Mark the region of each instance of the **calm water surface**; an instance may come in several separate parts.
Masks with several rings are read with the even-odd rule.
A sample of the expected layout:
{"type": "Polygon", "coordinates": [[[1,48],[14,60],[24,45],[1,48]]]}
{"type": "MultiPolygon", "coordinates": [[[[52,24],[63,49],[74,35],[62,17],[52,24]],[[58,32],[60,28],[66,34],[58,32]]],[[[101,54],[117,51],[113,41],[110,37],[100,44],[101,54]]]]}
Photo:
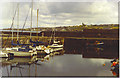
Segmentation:
{"type": "Polygon", "coordinates": [[[57,55],[51,56],[49,55],[45,56],[41,56],[39,55],[32,58],[16,58],[9,60],[7,58],[3,58],[1,62],[2,64],[2,76],[113,76],[113,74],[111,70],[111,65],[110,61],[112,61],[115,56],[116,58],[118,52],[115,53],[113,49],[113,51],[109,49],[108,50],[100,49],[88,49],[86,50],[80,51],[78,52],[74,50],[73,52],[65,52],[65,54],[61,55],[57,55]],[[105,64],[105,66],[102,65],[105,64]]]}
{"type": "Polygon", "coordinates": [[[110,59],[100,59],[88,58],[90,59],[86,58],[82,58],[82,55],[65,54],[63,55],[50,57],[50,58],[45,60],[39,61],[36,63],[30,63],[34,60],[32,58],[32,60],[28,58],[23,58],[25,59],[19,58],[23,60],[22,61],[18,58],[14,58],[13,60],[6,61],[6,66],[3,66],[2,69],[2,76],[113,76],[111,70],[110,72],[111,66],[110,61],[112,60],[110,59]],[[103,66],[104,62],[107,65],[103,66]]]}

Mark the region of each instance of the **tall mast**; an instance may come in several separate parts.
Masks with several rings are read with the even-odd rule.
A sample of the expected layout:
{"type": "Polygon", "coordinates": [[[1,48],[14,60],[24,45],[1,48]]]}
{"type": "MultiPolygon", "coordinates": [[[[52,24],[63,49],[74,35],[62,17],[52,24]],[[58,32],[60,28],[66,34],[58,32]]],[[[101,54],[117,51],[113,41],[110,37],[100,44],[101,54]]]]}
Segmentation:
{"type": "Polygon", "coordinates": [[[33,0],[32,0],[32,4],[31,11],[31,25],[30,30],[31,28],[30,35],[30,40],[32,37],[31,38],[32,32],[32,18],[33,6],[33,0]]]}
{"type": "MultiPolygon", "coordinates": [[[[13,40],[13,26],[12,27],[12,42],[13,40]]],[[[14,4],[13,6],[13,14],[14,12],[14,4]]],[[[13,25],[13,21],[12,20],[12,25],[13,25]]],[[[14,16],[13,19],[14,21],[14,16]]]]}
{"type": "Polygon", "coordinates": [[[17,20],[17,40],[18,42],[19,30],[19,2],[18,5],[18,13],[17,17],[18,15],[17,20]]]}
{"type": "Polygon", "coordinates": [[[38,15],[39,9],[37,9],[37,39],[38,37],[38,15]]]}
{"type": "MultiPolygon", "coordinates": [[[[54,27],[53,33],[54,37],[54,42],[55,40],[55,29],[54,27]]],[[[56,28],[56,14],[55,16],[55,24],[54,22],[56,28]]]]}
{"type": "Polygon", "coordinates": [[[12,42],[13,40],[13,25],[12,27],[12,42]]]}
{"type": "MultiPolygon", "coordinates": [[[[13,38],[14,32],[13,31],[14,27],[13,23],[14,25],[14,21],[16,13],[16,12],[18,8],[18,4],[17,3],[17,8],[16,7],[15,13],[13,17],[11,28],[12,28],[12,44],[13,42],[13,38]]],[[[14,4],[13,7],[14,8],[14,4]]],[[[14,9],[13,10],[14,13],[14,9]]]]}

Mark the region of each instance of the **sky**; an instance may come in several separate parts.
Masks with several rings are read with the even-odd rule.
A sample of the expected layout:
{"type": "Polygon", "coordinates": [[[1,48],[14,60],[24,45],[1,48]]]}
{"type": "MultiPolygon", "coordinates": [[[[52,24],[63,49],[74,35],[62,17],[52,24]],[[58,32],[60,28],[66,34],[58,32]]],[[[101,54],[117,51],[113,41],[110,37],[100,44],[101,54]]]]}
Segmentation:
{"type": "MultiPolygon", "coordinates": [[[[81,25],[82,23],[89,24],[118,24],[118,0],[100,0],[102,1],[96,0],[78,0],[80,1],[74,0],[38,0],[33,0],[33,8],[32,23],[32,27],[37,27],[37,9],[39,9],[38,22],[38,26],[41,27],[51,27],[64,26],[81,25]]],[[[13,17],[18,4],[19,2],[19,28],[23,28],[23,24],[25,23],[25,19],[27,16],[28,13],[28,17],[26,22],[25,27],[26,28],[30,27],[31,19],[31,0],[4,0],[0,2],[0,29],[5,28],[10,28],[11,26],[13,17]]],[[[18,8],[15,16],[14,23],[13,25],[15,29],[16,27],[17,29],[17,22],[18,8]]]]}

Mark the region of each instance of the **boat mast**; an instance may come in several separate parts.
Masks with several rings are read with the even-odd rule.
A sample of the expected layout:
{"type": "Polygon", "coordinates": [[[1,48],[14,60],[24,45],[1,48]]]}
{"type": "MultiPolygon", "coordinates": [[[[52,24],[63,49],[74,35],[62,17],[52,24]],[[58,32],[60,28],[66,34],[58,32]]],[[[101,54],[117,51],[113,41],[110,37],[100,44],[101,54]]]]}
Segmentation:
{"type": "Polygon", "coordinates": [[[12,42],[13,40],[13,25],[12,27],[12,42]]]}
{"type": "Polygon", "coordinates": [[[38,15],[39,9],[37,9],[37,39],[38,37],[38,15]]]}
{"type": "MultiPolygon", "coordinates": [[[[53,34],[54,38],[53,36],[54,39],[53,39],[55,42],[55,28],[53,28],[53,34]]],[[[56,14],[55,16],[55,23],[54,24],[56,28],[56,14]]]]}
{"type": "Polygon", "coordinates": [[[19,2],[18,5],[18,13],[17,17],[18,15],[17,20],[17,41],[18,41],[19,29],[19,2]]]}
{"type": "MultiPolygon", "coordinates": [[[[18,4],[17,3],[17,8],[16,7],[15,13],[13,17],[11,28],[12,30],[12,44],[13,42],[13,37],[14,33],[13,32],[14,27],[13,23],[14,25],[14,21],[16,13],[16,12],[18,8],[18,4]]],[[[14,4],[13,7],[14,8],[14,4]]],[[[13,10],[14,13],[14,9],[13,10]]],[[[5,45],[6,45],[6,44],[5,43],[5,45]]]]}
{"type": "MultiPolygon", "coordinates": [[[[12,42],[13,40],[14,31],[13,33],[14,26],[13,23],[14,25],[14,20],[15,16],[13,17],[12,26],[12,42]]],[[[16,9],[15,14],[16,16],[16,13],[17,9],[16,9]]],[[[17,7],[18,9],[18,5],[17,3],[17,7]]],[[[14,4],[13,7],[14,8],[14,4]]],[[[14,9],[13,10],[14,13],[14,9]]]]}
{"type": "Polygon", "coordinates": [[[30,35],[30,40],[32,37],[31,38],[32,32],[32,18],[33,6],[33,0],[32,0],[32,4],[31,11],[31,25],[30,30],[31,28],[30,35]]]}
{"type": "MultiPolygon", "coordinates": [[[[50,41],[49,43],[52,43],[50,42],[54,43],[55,37],[55,29],[56,28],[52,27],[52,31],[50,41]]],[[[52,16],[55,17],[55,18],[52,19],[54,20],[53,25],[56,26],[56,19],[55,20],[56,17],[56,15],[54,15],[52,16]]]]}

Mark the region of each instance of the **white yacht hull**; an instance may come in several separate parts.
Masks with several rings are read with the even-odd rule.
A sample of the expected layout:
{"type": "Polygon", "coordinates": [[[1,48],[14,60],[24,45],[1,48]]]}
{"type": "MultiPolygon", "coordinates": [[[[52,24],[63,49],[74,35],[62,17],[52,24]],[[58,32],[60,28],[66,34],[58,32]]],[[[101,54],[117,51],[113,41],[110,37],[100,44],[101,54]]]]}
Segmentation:
{"type": "Polygon", "coordinates": [[[0,53],[0,58],[7,58],[9,56],[5,53],[0,53]]]}
{"type": "Polygon", "coordinates": [[[12,51],[6,51],[9,53],[13,53],[14,55],[14,57],[31,57],[37,54],[37,52],[28,52],[16,51],[10,50],[12,51]]]}
{"type": "Polygon", "coordinates": [[[63,45],[53,44],[48,46],[50,47],[48,48],[63,48],[63,45]]]}

